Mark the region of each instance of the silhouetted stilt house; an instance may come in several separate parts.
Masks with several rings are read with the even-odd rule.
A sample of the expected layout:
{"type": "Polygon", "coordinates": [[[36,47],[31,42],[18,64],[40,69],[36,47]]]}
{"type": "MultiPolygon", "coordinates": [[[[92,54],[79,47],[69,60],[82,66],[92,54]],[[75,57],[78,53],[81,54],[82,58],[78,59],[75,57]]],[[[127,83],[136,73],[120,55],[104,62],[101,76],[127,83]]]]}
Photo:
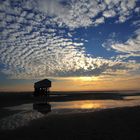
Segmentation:
{"type": "Polygon", "coordinates": [[[48,96],[49,92],[49,88],[51,87],[51,81],[47,79],[45,79],[40,81],[39,81],[35,83],[34,84],[34,96],[48,96]]]}
{"type": "Polygon", "coordinates": [[[49,94],[49,89],[51,86],[51,81],[47,79],[45,79],[40,81],[39,81],[35,83],[34,84],[34,96],[41,96],[45,99],[44,102],[38,103],[34,103],[33,105],[33,109],[38,111],[42,113],[47,113],[51,111],[51,106],[48,102],[49,94]]]}

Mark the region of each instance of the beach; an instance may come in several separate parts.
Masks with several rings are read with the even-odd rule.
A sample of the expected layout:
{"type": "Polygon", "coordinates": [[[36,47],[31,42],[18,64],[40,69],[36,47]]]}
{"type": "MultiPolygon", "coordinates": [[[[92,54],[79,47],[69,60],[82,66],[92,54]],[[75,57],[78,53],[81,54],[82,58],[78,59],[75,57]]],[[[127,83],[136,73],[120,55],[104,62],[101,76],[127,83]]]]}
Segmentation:
{"type": "Polygon", "coordinates": [[[1,131],[0,134],[1,140],[9,139],[20,140],[28,140],[32,139],[37,140],[37,139],[56,140],[77,140],[81,139],[92,140],[125,140],[123,139],[132,140],[139,140],[140,138],[140,118],[139,120],[140,114],[140,107],[127,107],[123,108],[109,109],[105,110],[87,113],[71,114],[60,115],[56,115],[49,117],[44,117],[40,119],[31,122],[28,126],[13,130],[5,131],[1,131]]]}
{"type": "MultiPolygon", "coordinates": [[[[11,139],[16,140],[32,140],[30,139],[36,140],[40,139],[53,140],[81,140],[79,139],[88,140],[139,140],[140,138],[140,118],[139,120],[140,114],[140,106],[138,105],[136,106],[123,107],[109,108],[101,109],[97,109],[93,111],[70,112],[62,113],[62,111],[57,113],[43,114],[35,112],[32,112],[28,110],[26,112],[26,117],[36,116],[36,118],[26,122],[28,122],[28,123],[24,125],[22,125],[23,121],[21,121],[22,117],[25,116],[25,112],[10,118],[17,119],[16,123],[20,123],[19,127],[12,129],[1,129],[0,132],[0,139],[3,140],[11,139]]],[[[14,110],[10,112],[12,113],[10,114],[16,114],[19,110],[14,110]]],[[[5,112],[5,116],[1,116],[1,120],[5,118],[6,114],[5,112]]],[[[10,116],[7,112],[7,117],[10,116]]],[[[24,121],[28,119],[24,118],[24,121]]],[[[125,102],[127,101],[122,101],[125,102]]]]}

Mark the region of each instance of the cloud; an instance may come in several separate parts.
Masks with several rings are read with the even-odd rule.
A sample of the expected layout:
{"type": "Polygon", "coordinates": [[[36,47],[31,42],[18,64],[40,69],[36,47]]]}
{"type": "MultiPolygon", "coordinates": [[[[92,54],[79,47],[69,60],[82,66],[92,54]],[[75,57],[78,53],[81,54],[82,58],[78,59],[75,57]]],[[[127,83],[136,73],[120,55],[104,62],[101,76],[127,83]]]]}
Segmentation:
{"type": "Polygon", "coordinates": [[[107,10],[109,11],[104,11],[103,14],[103,16],[107,18],[112,17],[114,17],[116,14],[117,13],[113,10],[107,10]]]}
{"type": "Polygon", "coordinates": [[[135,27],[140,27],[140,20],[137,20],[133,22],[132,25],[135,27]]]}
{"type": "Polygon", "coordinates": [[[76,0],[70,1],[66,1],[64,5],[61,0],[51,0],[53,1],[46,0],[42,0],[38,1],[39,8],[37,9],[49,15],[54,17],[53,20],[60,26],[66,26],[70,28],[88,27],[89,26],[94,25],[96,26],[104,22],[103,18],[106,17],[104,18],[118,17],[118,20],[115,21],[118,23],[125,22],[126,20],[130,18],[132,13],[138,11],[136,5],[137,0],[112,0],[105,0],[101,2],[95,0],[94,2],[93,0],[83,1],[76,0]]]}
{"type": "Polygon", "coordinates": [[[62,12],[67,12],[69,10],[69,6],[67,6],[69,5],[65,6],[61,3],[60,2],[62,1],[58,0],[50,0],[52,1],[48,0],[41,0],[37,2],[37,3],[39,7],[38,7],[40,11],[47,13],[49,16],[58,16],[62,14],[64,13],[62,12]]]}
{"type": "MultiPolygon", "coordinates": [[[[116,53],[116,55],[112,57],[111,56],[111,60],[115,60],[116,61],[121,62],[124,64],[121,66],[126,66],[126,70],[124,67],[121,71],[125,77],[127,74],[128,78],[130,75],[133,76],[139,75],[140,67],[139,61],[137,61],[136,57],[139,58],[140,56],[140,29],[136,29],[133,35],[133,36],[126,41],[122,43],[114,41],[113,37],[111,40],[111,38],[106,41],[101,45],[109,51],[115,51],[116,53]],[[124,72],[126,73],[123,73],[124,72]]],[[[113,74],[118,73],[119,75],[120,71],[119,69],[117,70],[115,71],[117,72],[113,72],[113,74]]],[[[134,23],[138,24],[138,22],[134,22],[133,25],[134,23]]]]}
{"type": "MultiPolygon", "coordinates": [[[[53,1],[46,0],[42,0],[37,2],[32,0],[26,1],[15,1],[11,3],[7,0],[0,5],[0,30],[1,28],[0,45],[0,63],[5,66],[0,71],[9,76],[9,78],[24,79],[31,79],[48,77],[87,76],[97,76],[102,74],[106,74],[111,72],[115,72],[119,70],[124,70],[128,68],[127,64],[123,62],[115,61],[98,57],[92,57],[88,54],[86,54],[84,44],[84,40],[74,40],[71,28],[72,29],[82,27],[86,27],[92,25],[98,25],[105,22],[105,18],[116,16],[116,14],[120,17],[120,14],[123,8],[120,7],[126,7],[127,8],[127,12],[132,10],[135,5],[136,4],[130,3],[128,7],[126,2],[121,6],[122,1],[119,2],[115,1],[105,1],[101,3],[97,1],[89,0],[88,2],[75,0],[70,2],[63,3],[62,1],[58,0],[51,0],[53,1]],[[120,12],[113,15],[113,10],[116,11],[114,8],[115,4],[118,5],[120,12]]],[[[136,31],[136,38],[131,39],[124,44],[126,48],[130,46],[135,45],[130,50],[125,49],[125,53],[131,53],[127,51],[130,51],[136,53],[135,49],[139,49],[135,42],[139,42],[139,31],[136,31]]],[[[123,44],[112,44],[110,48],[120,52],[124,52],[123,47],[120,46],[123,44]]],[[[131,12],[129,12],[125,17],[129,17],[131,12]]]]}
{"type": "Polygon", "coordinates": [[[131,55],[134,56],[140,55],[140,29],[137,29],[134,33],[133,37],[128,39],[126,42],[122,43],[116,42],[111,39],[110,39],[105,43],[103,43],[103,47],[107,48],[107,50],[111,50],[111,49],[116,51],[116,52],[129,54],[130,57],[131,55]]]}
{"type": "Polygon", "coordinates": [[[97,19],[96,19],[94,23],[96,26],[102,23],[104,23],[104,17],[102,17],[97,19]]]}
{"type": "Polygon", "coordinates": [[[140,13],[140,7],[136,7],[138,8],[135,8],[135,12],[138,13],[140,13]]]}

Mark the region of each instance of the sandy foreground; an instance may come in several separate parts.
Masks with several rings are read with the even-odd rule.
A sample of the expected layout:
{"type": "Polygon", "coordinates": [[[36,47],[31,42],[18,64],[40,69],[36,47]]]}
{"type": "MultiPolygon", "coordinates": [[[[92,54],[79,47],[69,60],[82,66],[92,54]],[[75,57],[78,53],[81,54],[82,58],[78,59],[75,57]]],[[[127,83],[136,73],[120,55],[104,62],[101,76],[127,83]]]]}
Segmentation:
{"type": "Polygon", "coordinates": [[[31,121],[28,126],[24,126],[20,128],[18,128],[14,130],[10,130],[0,131],[0,139],[3,140],[7,139],[10,140],[10,139],[15,140],[37,140],[41,139],[48,140],[82,140],[80,139],[89,140],[140,140],[140,106],[136,106],[138,107],[127,107],[111,109],[107,109],[99,111],[93,112],[84,113],[66,114],[62,114],[47,116],[45,116],[36,120],[31,121]]]}

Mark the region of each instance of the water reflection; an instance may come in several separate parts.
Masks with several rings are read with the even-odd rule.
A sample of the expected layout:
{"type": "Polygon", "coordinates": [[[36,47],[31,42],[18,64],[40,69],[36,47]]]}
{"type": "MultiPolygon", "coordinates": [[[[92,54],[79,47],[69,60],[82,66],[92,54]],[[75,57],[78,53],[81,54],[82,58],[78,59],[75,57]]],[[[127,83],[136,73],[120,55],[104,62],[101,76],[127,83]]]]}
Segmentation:
{"type": "Polygon", "coordinates": [[[59,102],[50,102],[50,105],[47,104],[43,105],[43,107],[38,106],[38,104],[31,104],[33,103],[28,104],[24,104],[16,106],[6,107],[2,109],[5,109],[6,111],[11,110],[9,111],[15,110],[19,111],[13,115],[8,116],[0,120],[0,129],[13,129],[26,125],[32,120],[48,116],[59,114],[76,113],[82,113],[89,112],[102,109],[114,108],[118,107],[135,106],[140,105],[140,96],[127,96],[129,97],[125,97],[124,100],[87,100],[77,101],[59,102]],[[50,111],[51,109],[51,113],[50,111]],[[45,115],[44,113],[45,111],[45,115]],[[46,114],[47,112],[47,116],[46,114]]]}
{"type": "Polygon", "coordinates": [[[57,109],[79,109],[83,110],[88,109],[89,111],[89,109],[93,110],[98,109],[102,109],[106,107],[106,105],[100,100],[86,100],[84,101],[77,101],[63,102],[53,102],[51,103],[52,107],[52,110],[57,109]]]}
{"type": "Polygon", "coordinates": [[[33,110],[35,110],[41,113],[46,114],[50,112],[51,112],[51,105],[50,104],[46,102],[47,103],[34,103],[33,106],[33,110]]]}
{"type": "Polygon", "coordinates": [[[97,103],[86,102],[84,103],[79,107],[82,109],[94,109],[101,108],[103,106],[101,104],[97,103]]]}
{"type": "MultiPolygon", "coordinates": [[[[59,102],[52,102],[48,103],[51,105],[51,112],[55,111],[53,110],[70,109],[79,109],[83,110],[88,109],[94,110],[96,109],[100,109],[113,108],[118,107],[135,106],[140,105],[140,96],[127,96],[129,97],[125,97],[124,100],[87,100],[75,101],[59,102]]],[[[31,103],[29,104],[24,104],[16,106],[9,107],[5,107],[5,109],[14,110],[29,111],[33,110],[37,110],[38,109],[34,106],[36,105],[31,103]]],[[[45,109],[45,106],[44,107],[45,109]]]]}
{"type": "Polygon", "coordinates": [[[101,109],[114,108],[119,107],[134,106],[140,105],[140,96],[133,96],[129,97],[125,97],[124,100],[87,100],[77,101],[61,102],[51,102],[52,108],[52,110],[61,109],[82,109],[80,110],[90,109],[92,110],[101,109]]]}

